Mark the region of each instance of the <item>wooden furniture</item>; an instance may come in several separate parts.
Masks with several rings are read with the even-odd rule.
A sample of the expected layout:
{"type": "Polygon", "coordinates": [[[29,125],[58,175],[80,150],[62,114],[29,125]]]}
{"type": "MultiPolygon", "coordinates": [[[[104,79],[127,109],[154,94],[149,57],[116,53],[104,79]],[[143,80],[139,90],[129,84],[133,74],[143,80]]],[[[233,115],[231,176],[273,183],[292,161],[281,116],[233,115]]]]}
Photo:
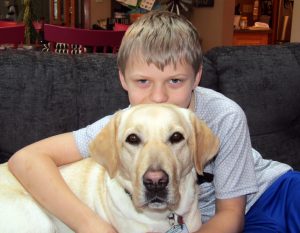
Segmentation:
{"type": "MultiPolygon", "coordinates": [[[[259,0],[258,19],[259,22],[263,22],[268,23],[272,30],[269,35],[269,44],[285,43],[290,41],[291,27],[291,20],[293,17],[293,10],[294,0],[259,0]]],[[[235,0],[235,13],[248,18],[248,26],[254,25],[255,20],[253,20],[254,0],[235,0]]],[[[256,35],[256,41],[259,36],[261,40],[261,35],[256,35]]]]}
{"type": "Polygon", "coordinates": [[[53,24],[62,26],[77,27],[84,28],[88,29],[91,28],[91,15],[93,10],[91,6],[91,0],[47,0],[50,8],[49,11],[50,24],[53,24]]]}
{"type": "Polygon", "coordinates": [[[75,0],[50,0],[50,24],[61,25],[75,27],[75,20],[76,5],[75,0]]]}
{"type": "Polygon", "coordinates": [[[269,44],[270,40],[271,30],[255,30],[245,29],[243,30],[234,30],[233,39],[233,45],[265,45],[269,44]]]}
{"type": "Polygon", "coordinates": [[[10,22],[0,22],[0,44],[12,44],[15,46],[13,47],[23,46],[24,41],[24,37],[25,27],[23,24],[18,24],[10,22]]]}
{"type": "Polygon", "coordinates": [[[81,45],[80,50],[81,52],[85,52],[84,47],[87,46],[92,47],[92,52],[97,52],[97,48],[101,48],[101,52],[105,53],[109,52],[116,53],[120,45],[125,32],[126,31],[119,31],[97,30],[82,29],[76,28],[64,27],[55,25],[45,24],[44,27],[44,39],[50,43],[50,50],[54,52],[56,47],[56,43],[62,43],[67,44],[68,53],[72,53],[72,49],[73,45],[81,45]]]}

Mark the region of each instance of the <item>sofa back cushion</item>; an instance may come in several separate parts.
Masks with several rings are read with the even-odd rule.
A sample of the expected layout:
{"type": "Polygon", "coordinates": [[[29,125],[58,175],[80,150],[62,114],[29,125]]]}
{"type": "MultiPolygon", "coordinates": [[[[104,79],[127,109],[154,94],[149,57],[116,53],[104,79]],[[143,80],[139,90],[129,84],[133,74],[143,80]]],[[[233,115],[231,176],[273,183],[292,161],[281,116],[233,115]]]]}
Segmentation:
{"type": "MultiPolygon", "coordinates": [[[[284,45],[233,47],[226,47],[214,48],[205,55],[212,63],[216,70],[218,78],[218,91],[237,102],[245,112],[248,120],[253,147],[261,152],[264,157],[285,162],[291,164],[300,169],[300,44],[288,44],[284,45]]],[[[205,73],[203,79],[207,78],[205,73]]]]}
{"type": "Polygon", "coordinates": [[[9,50],[0,52],[0,161],[4,162],[17,150],[24,146],[36,141],[53,135],[78,129],[87,125],[99,119],[103,116],[114,113],[118,109],[128,106],[128,102],[127,93],[121,88],[118,78],[118,73],[116,65],[116,56],[112,54],[85,54],[73,56],[62,54],[55,54],[26,51],[16,51],[9,50]]]}

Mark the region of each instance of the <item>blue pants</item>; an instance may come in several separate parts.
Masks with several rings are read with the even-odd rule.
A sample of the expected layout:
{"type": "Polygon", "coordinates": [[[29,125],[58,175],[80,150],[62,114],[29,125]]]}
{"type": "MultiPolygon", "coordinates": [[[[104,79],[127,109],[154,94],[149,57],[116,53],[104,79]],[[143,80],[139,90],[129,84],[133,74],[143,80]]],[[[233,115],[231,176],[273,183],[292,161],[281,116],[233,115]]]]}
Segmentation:
{"type": "Polygon", "coordinates": [[[244,233],[300,233],[300,172],[290,171],[280,177],[270,186],[250,209],[245,217],[245,222],[244,233]]]}

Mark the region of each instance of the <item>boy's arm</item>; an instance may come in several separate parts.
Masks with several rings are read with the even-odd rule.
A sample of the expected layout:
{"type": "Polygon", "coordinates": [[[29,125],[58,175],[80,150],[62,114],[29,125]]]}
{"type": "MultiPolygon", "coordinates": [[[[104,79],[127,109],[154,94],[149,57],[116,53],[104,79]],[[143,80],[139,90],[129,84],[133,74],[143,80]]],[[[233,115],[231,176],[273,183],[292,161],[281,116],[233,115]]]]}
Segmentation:
{"type": "Polygon", "coordinates": [[[82,159],[76,145],[72,133],[67,133],[45,139],[27,146],[14,154],[7,163],[11,171],[23,185],[42,206],[62,221],[77,233],[91,233],[95,232],[115,233],[115,230],[75,196],[66,184],[59,172],[58,167],[62,165],[71,163],[82,159]]]}
{"type": "Polygon", "coordinates": [[[216,214],[205,224],[203,224],[200,230],[195,233],[237,233],[243,231],[244,223],[245,209],[246,199],[244,195],[240,197],[224,200],[218,199],[216,201],[216,214]]]}

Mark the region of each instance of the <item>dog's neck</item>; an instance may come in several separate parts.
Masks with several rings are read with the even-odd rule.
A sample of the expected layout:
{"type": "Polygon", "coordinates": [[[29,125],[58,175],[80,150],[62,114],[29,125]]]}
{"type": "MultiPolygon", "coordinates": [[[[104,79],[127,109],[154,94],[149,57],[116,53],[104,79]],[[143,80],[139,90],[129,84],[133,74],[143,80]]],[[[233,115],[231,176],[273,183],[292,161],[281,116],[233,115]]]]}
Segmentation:
{"type": "MultiPolygon", "coordinates": [[[[161,232],[162,228],[164,233],[175,227],[179,226],[181,216],[189,230],[194,231],[198,229],[201,225],[201,216],[198,207],[197,196],[195,188],[195,177],[191,176],[187,176],[184,181],[180,190],[186,190],[186,187],[190,187],[188,192],[181,192],[181,202],[176,210],[169,210],[156,212],[145,209],[141,215],[141,212],[136,210],[132,202],[132,195],[130,191],[114,179],[113,180],[107,175],[106,179],[112,180],[110,182],[106,182],[107,186],[106,187],[107,193],[114,193],[119,192],[119,195],[107,195],[106,199],[106,203],[110,212],[114,212],[117,217],[113,221],[120,223],[116,223],[118,229],[122,229],[126,224],[127,228],[128,222],[132,222],[136,221],[141,227],[141,230],[144,227],[148,228],[147,232],[161,232]],[[174,225],[172,226],[169,218],[173,212],[175,218],[174,225]]],[[[132,232],[137,232],[132,229],[132,232]]]]}
{"type": "MultiPolygon", "coordinates": [[[[171,226],[179,224],[183,224],[183,218],[182,216],[177,214],[173,211],[169,210],[171,211],[169,211],[170,213],[167,217],[168,220],[170,225],[171,226]]],[[[132,194],[126,189],[124,189],[124,191],[130,198],[132,201],[132,194]]]]}

